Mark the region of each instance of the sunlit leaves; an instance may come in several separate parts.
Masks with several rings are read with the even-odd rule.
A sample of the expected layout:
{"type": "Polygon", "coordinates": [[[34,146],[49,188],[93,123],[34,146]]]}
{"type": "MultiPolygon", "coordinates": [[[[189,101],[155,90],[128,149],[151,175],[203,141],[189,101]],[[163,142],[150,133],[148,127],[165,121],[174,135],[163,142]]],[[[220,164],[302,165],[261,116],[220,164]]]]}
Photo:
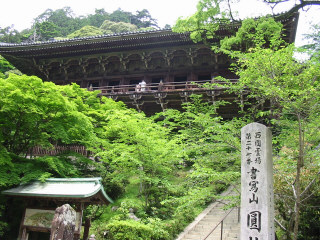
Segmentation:
{"type": "Polygon", "coordinates": [[[228,22],[224,12],[222,12],[220,8],[220,4],[221,0],[213,0],[215,1],[207,0],[201,0],[198,4],[196,13],[191,16],[184,19],[180,17],[173,28],[173,31],[178,32],[190,32],[191,39],[196,42],[202,41],[206,41],[210,39],[217,38],[216,31],[219,29],[221,22],[226,23],[228,22]]]}

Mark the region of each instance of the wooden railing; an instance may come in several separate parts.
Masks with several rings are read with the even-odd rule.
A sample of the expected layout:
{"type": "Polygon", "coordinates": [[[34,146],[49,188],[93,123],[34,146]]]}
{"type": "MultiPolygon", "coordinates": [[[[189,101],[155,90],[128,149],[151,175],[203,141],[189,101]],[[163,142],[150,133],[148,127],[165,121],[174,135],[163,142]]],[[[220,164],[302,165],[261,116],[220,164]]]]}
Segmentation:
{"type": "Polygon", "coordinates": [[[53,156],[67,152],[74,152],[80,154],[84,156],[89,156],[90,154],[90,153],[84,146],[76,145],[57,145],[50,149],[45,149],[38,146],[33,147],[30,151],[30,153],[34,156],[41,156],[48,155],[53,156]]]}
{"type": "Polygon", "coordinates": [[[201,86],[207,83],[217,84],[221,89],[221,85],[226,85],[235,83],[238,79],[229,79],[229,82],[216,80],[212,81],[213,80],[207,80],[187,82],[179,82],[161,83],[157,83],[143,84],[139,86],[139,84],[125,85],[108,86],[94,87],[90,87],[89,90],[100,90],[102,94],[128,94],[138,92],[145,93],[150,92],[167,91],[169,92],[191,90],[198,90],[205,89],[201,86]]]}

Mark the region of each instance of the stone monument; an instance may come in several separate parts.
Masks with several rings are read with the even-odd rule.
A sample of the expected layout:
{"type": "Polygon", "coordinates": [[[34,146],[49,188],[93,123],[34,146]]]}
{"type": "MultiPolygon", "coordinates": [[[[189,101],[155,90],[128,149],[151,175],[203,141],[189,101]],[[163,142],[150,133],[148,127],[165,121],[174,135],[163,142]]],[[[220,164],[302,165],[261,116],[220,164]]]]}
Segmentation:
{"type": "Polygon", "coordinates": [[[68,204],[65,204],[60,207],[59,207],[55,210],[55,214],[52,223],[50,240],[73,240],[74,238],[75,225],[76,217],[76,213],[74,209],[68,204]]]}
{"type": "Polygon", "coordinates": [[[241,236],[240,240],[275,240],[274,217],[273,175],[272,150],[272,135],[270,130],[264,125],[257,123],[251,123],[241,129],[241,201],[241,236]]]}

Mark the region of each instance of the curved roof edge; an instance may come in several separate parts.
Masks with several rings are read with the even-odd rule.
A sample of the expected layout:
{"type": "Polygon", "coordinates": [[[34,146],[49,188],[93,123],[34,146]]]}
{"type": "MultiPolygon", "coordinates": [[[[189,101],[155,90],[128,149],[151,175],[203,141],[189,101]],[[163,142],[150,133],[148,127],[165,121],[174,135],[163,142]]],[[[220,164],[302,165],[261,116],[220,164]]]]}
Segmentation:
{"type": "MultiPolygon", "coordinates": [[[[123,39],[127,38],[131,38],[134,36],[138,36],[140,37],[144,35],[157,34],[185,35],[191,34],[187,32],[181,33],[173,32],[171,28],[164,28],[162,29],[149,30],[141,31],[136,31],[120,33],[107,34],[103,35],[99,35],[84,37],[68,39],[55,40],[51,40],[41,42],[21,43],[0,43],[0,47],[4,48],[7,47],[11,48],[12,47],[42,46],[49,45],[58,44],[69,44],[86,41],[104,41],[108,39],[114,39],[119,38],[123,39]]],[[[284,22],[292,18],[298,18],[299,14],[300,13],[296,12],[290,15],[286,15],[287,12],[283,12],[275,15],[269,15],[275,18],[280,22],[284,22]]],[[[222,27],[217,31],[222,31],[230,29],[230,25],[232,28],[236,28],[240,27],[242,20],[238,20],[240,21],[235,24],[229,25],[231,24],[222,23],[222,27]]],[[[264,17],[268,17],[268,15],[264,17]]]]}
{"type": "Polygon", "coordinates": [[[113,201],[106,193],[102,185],[101,180],[101,176],[96,178],[48,178],[45,182],[35,181],[26,184],[22,184],[15,188],[9,189],[2,192],[2,194],[12,196],[23,197],[56,198],[79,199],[84,199],[92,197],[100,193],[100,196],[102,196],[102,201],[106,203],[113,203],[113,201]]]}
{"type": "Polygon", "coordinates": [[[73,43],[85,41],[100,40],[113,39],[118,37],[122,38],[127,37],[131,37],[137,35],[141,36],[145,34],[155,34],[159,33],[164,34],[164,33],[179,34],[171,31],[173,30],[169,29],[160,29],[158,30],[138,31],[131,32],[117,33],[111,34],[99,35],[84,37],[56,40],[35,42],[25,43],[1,43],[0,47],[6,47],[27,46],[31,46],[48,45],[66,43],[73,43]]]}

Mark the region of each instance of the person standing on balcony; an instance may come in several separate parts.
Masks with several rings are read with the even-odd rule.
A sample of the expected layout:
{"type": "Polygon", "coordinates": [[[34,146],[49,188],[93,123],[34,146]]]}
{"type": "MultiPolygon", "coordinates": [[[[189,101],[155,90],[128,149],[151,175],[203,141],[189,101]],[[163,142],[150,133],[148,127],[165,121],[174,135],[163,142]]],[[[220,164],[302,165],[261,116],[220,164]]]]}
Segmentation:
{"type": "Polygon", "coordinates": [[[135,90],[136,92],[140,92],[141,90],[141,84],[140,83],[136,85],[135,90]]]}
{"type": "Polygon", "coordinates": [[[143,79],[141,83],[139,83],[141,87],[141,91],[143,92],[146,91],[146,83],[143,79]]]}
{"type": "Polygon", "coordinates": [[[163,82],[161,79],[158,86],[158,91],[163,91],[163,82]]]}

